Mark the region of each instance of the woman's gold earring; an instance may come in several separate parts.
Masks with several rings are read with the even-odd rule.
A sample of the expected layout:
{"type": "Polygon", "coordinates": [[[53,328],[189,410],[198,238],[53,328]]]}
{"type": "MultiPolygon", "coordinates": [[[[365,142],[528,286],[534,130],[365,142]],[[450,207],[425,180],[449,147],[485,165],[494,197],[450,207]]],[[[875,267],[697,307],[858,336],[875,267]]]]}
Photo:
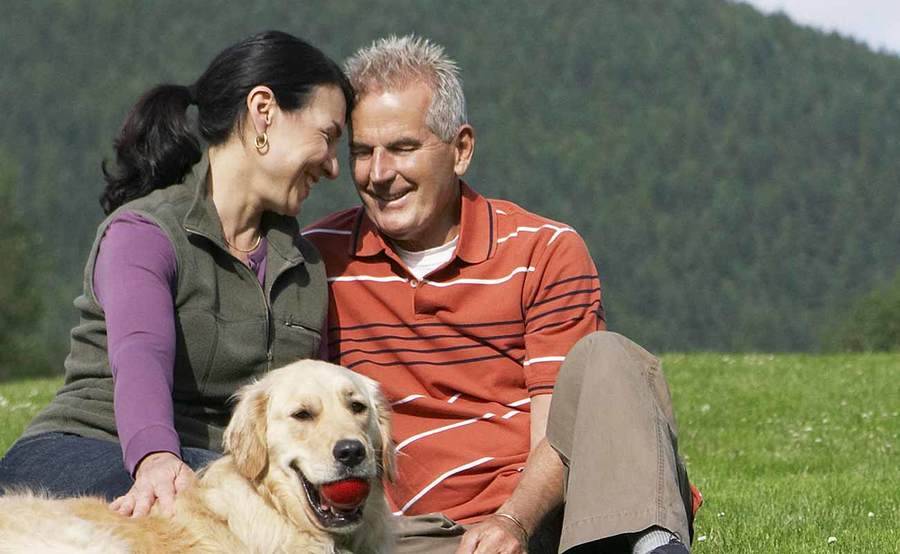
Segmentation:
{"type": "Polygon", "coordinates": [[[255,137],[255,146],[258,151],[262,152],[268,145],[268,136],[266,132],[263,132],[255,137]]]}

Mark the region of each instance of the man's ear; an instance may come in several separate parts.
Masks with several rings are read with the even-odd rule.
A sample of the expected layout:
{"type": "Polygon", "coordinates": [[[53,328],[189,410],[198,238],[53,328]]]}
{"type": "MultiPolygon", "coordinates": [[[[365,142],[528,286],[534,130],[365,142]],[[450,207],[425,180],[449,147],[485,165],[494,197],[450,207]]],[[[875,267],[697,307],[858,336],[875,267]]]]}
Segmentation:
{"type": "Polygon", "coordinates": [[[464,175],[474,155],[475,143],[475,132],[473,127],[468,124],[464,124],[459,129],[453,141],[455,158],[454,171],[459,178],[464,175]]]}
{"type": "Polygon", "coordinates": [[[258,383],[244,386],[238,394],[239,401],[224,434],[224,451],[231,454],[240,473],[252,481],[258,479],[266,469],[268,460],[266,433],[267,429],[266,416],[268,401],[268,394],[266,389],[258,383]]]}

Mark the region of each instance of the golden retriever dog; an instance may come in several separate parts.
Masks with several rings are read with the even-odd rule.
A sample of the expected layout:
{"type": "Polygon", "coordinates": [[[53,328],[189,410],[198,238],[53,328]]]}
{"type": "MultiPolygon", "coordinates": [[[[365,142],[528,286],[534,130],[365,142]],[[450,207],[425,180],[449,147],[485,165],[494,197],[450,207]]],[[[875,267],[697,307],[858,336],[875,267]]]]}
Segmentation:
{"type": "Polygon", "coordinates": [[[0,497],[0,553],[41,553],[367,553],[391,551],[390,515],[380,479],[391,473],[393,449],[389,436],[389,409],[373,381],[344,368],[320,361],[303,360],[274,371],[238,392],[239,401],[225,433],[225,455],[199,472],[197,484],[177,496],[174,516],[167,517],[153,510],[147,517],[127,518],[110,510],[105,500],[97,498],[49,499],[32,493],[0,497]]]}

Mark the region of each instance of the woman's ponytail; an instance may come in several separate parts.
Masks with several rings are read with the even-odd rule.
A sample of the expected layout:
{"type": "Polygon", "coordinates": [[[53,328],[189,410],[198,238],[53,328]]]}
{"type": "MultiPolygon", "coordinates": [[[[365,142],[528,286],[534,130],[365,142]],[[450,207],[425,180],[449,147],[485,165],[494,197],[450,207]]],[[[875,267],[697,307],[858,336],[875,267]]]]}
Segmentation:
{"type": "Polygon", "coordinates": [[[104,213],[108,214],[128,201],[145,196],[152,191],[182,181],[190,168],[201,159],[202,153],[198,139],[191,131],[186,111],[194,101],[191,87],[163,84],[152,89],[142,96],[128,115],[114,144],[116,155],[116,170],[109,171],[105,160],[102,167],[107,184],[100,200],[104,213]]]}

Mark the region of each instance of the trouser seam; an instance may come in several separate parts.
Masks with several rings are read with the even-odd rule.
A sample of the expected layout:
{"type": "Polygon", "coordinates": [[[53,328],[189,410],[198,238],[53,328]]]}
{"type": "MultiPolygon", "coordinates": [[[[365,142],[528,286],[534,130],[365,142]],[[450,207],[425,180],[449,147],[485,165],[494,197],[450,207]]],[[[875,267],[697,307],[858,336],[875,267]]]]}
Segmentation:
{"type": "Polygon", "coordinates": [[[629,511],[631,510],[596,515],[570,522],[565,525],[566,528],[572,528],[588,524],[594,521],[601,520],[606,520],[618,518],[625,516],[637,516],[650,514],[653,512],[653,508],[639,511],[629,511]]]}

